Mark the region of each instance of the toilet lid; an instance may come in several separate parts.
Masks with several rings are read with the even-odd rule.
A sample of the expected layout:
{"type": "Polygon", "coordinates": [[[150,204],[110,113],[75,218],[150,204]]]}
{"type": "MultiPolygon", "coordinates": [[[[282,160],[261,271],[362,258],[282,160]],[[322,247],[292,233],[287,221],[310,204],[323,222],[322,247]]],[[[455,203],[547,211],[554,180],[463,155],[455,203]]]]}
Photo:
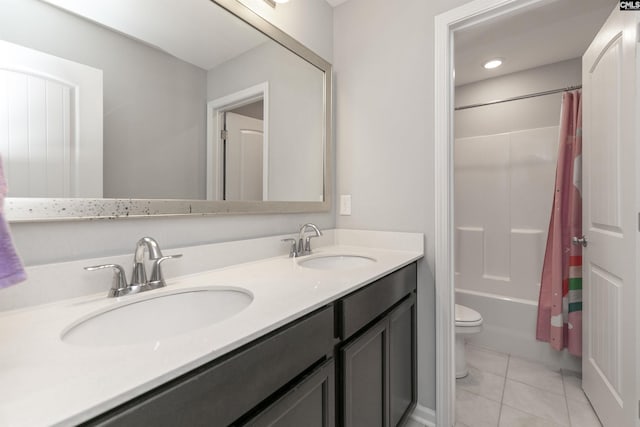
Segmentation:
{"type": "Polygon", "coordinates": [[[469,323],[477,324],[482,321],[482,316],[476,311],[468,307],[459,304],[455,304],[455,319],[456,323],[460,323],[468,325],[469,323]]]}

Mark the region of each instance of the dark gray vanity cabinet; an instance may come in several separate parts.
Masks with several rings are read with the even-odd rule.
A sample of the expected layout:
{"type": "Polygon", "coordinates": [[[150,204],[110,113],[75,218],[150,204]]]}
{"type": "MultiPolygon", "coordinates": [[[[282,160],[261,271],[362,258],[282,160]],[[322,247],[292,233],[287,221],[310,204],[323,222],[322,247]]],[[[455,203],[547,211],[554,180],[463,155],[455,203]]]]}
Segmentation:
{"type": "Polygon", "coordinates": [[[265,337],[255,341],[229,355],[222,357],[133,400],[87,423],[87,425],[108,426],[215,426],[244,425],[252,418],[255,426],[288,426],[286,419],[295,420],[307,415],[308,424],[329,427],[334,426],[333,369],[332,357],[335,342],[334,333],[334,306],[327,306],[284,327],[265,337]],[[280,422],[276,414],[282,414],[280,422]]]}
{"type": "Polygon", "coordinates": [[[378,281],[338,302],[339,330],[346,339],[339,349],[340,406],[339,411],[339,424],[348,427],[394,427],[404,424],[416,402],[416,265],[412,264],[378,281]]]}

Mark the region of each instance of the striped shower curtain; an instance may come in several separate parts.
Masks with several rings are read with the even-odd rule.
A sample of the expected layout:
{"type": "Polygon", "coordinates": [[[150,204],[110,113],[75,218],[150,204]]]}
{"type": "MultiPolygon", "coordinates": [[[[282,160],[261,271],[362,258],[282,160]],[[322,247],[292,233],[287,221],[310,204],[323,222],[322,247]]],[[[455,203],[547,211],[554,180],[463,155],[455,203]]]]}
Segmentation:
{"type": "Polygon", "coordinates": [[[581,100],[581,90],[563,93],[562,103],[558,159],[555,182],[555,191],[544,260],[538,309],[536,339],[550,343],[551,347],[557,350],[568,348],[569,353],[580,357],[582,353],[582,247],[571,242],[573,236],[582,236],[581,160],[582,127],[581,100]]]}

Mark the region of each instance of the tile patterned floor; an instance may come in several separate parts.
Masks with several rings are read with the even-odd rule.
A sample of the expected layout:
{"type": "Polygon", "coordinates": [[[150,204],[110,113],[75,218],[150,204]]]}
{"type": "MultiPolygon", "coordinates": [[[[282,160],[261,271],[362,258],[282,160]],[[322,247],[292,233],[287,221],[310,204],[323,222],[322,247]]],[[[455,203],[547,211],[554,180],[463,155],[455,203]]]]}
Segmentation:
{"type": "Polygon", "coordinates": [[[467,346],[467,360],[470,372],[468,376],[456,381],[456,427],[602,427],[580,387],[581,380],[578,373],[554,371],[540,364],[473,346],[467,346]]]}

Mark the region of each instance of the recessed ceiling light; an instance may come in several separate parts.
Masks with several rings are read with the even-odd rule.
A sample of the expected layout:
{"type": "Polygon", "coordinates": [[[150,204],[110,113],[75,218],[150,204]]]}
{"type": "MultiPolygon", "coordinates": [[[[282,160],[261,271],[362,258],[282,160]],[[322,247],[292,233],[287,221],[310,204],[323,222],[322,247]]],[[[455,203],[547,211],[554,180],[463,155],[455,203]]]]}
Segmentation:
{"type": "Polygon", "coordinates": [[[483,64],[483,67],[486,69],[494,69],[502,65],[503,61],[502,59],[497,58],[488,61],[483,64]]]}
{"type": "Polygon", "coordinates": [[[264,0],[266,3],[270,5],[270,6],[275,8],[276,4],[278,3],[282,4],[283,3],[287,3],[290,1],[288,0],[264,0]]]}

